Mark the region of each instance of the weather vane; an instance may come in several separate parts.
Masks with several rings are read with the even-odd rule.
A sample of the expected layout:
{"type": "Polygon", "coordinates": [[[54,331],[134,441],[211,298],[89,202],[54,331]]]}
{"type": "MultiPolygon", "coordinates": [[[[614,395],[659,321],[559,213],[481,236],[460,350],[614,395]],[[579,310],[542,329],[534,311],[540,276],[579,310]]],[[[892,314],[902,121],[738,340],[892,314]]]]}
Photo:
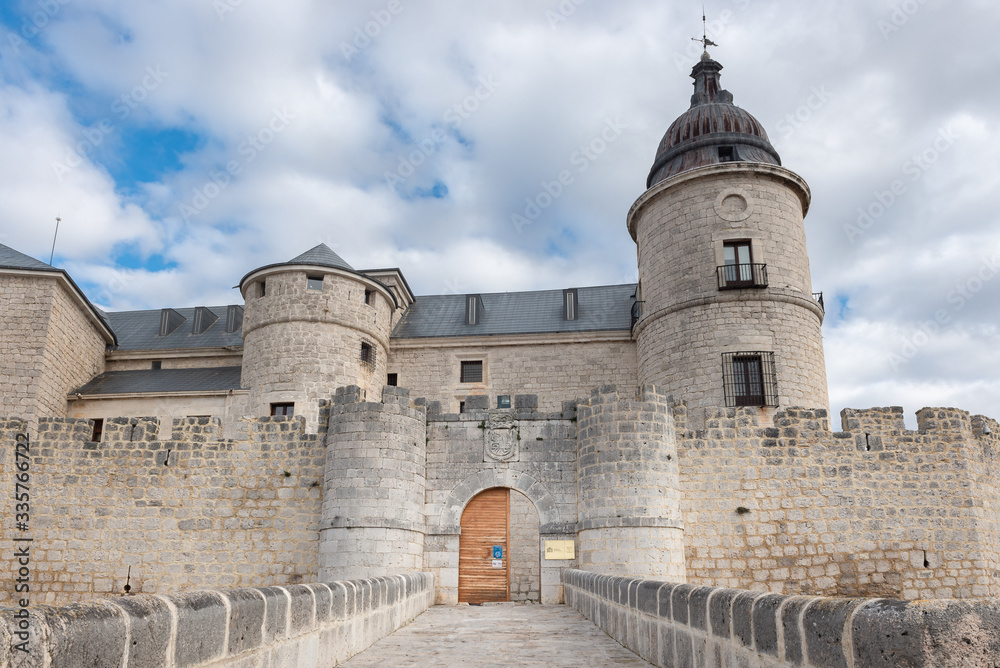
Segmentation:
{"type": "Polygon", "coordinates": [[[702,43],[705,52],[707,55],[707,48],[709,45],[714,46],[718,46],[718,44],[707,38],[707,20],[704,5],[703,6],[703,38],[690,38],[694,41],[702,43]]]}

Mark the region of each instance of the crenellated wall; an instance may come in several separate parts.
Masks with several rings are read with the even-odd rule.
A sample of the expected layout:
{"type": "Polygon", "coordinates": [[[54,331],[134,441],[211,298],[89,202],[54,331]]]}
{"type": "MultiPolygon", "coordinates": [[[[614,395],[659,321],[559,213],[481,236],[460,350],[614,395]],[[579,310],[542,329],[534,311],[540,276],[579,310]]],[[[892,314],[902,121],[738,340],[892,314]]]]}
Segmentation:
{"type": "Polygon", "coordinates": [[[708,413],[705,430],[684,430],[685,410],[678,406],[675,416],[678,425],[688,582],[797,594],[897,597],[902,599],[983,597],[1000,595],[1000,575],[996,568],[997,439],[971,429],[972,417],[956,409],[925,409],[920,412],[920,431],[904,430],[902,408],[846,409],[842,412],[843,432],[829,432],[827,411],[789,408],[764,423],[755,408],[716,409],[708,413]]]}
{"type": "MultiPolygon", "coordinates": [[[[30,535],[32,601],[66,603],[122,593],[126,580],[135,593],[172,593],[194,588],[292,584],[316,579],[323,446],[316,434],[304,434],[301,418],[271,417],[243,420],[236,438],[220,440],[218,420],[205,418],[177,419],[169,427],[154,419],[121,418],[106,420],[102,442],[88,442],[93,430],[89,420],[63,418],[39,419],[38,435],[31,443],[29,532],[17,532],[12,523],[3,523],[3,540],[30,535]]],[[[0,421],[3,453],[0,481],[6,518],[8,499],[13,499],[13,443],[17,433],[25,433],[26,423],[18,419],[0,421]]],[[[15,560],[3,560],[0,580],[10,583],[15,560]]],[[[11,602],[12,587],[0,587],[0,602],[11,602]]]]}

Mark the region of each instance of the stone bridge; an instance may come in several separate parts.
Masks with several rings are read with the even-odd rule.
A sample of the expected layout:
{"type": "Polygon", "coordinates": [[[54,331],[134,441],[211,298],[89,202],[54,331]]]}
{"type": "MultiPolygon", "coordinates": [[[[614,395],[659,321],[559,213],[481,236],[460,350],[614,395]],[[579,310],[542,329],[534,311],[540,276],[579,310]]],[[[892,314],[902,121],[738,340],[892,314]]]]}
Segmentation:
{"type": "Polygon", "coordinates": [[[62,607],[34,606],[0,609],[0,668],[157,667],[305,668],[337,666],[645,666],[697,668],[805,666],[811,668],[941,667],[1000,668],[1000,603],[994,600],[906,601],[892,599],[832,598],[793,596],[611,576],[570,569],[562,576],[567,605],[497,604],[478,606],[434,606],[435,586],[432,575],[425,573],[317,584],[184,593],[172,596],[130,596],[62,607]]]}

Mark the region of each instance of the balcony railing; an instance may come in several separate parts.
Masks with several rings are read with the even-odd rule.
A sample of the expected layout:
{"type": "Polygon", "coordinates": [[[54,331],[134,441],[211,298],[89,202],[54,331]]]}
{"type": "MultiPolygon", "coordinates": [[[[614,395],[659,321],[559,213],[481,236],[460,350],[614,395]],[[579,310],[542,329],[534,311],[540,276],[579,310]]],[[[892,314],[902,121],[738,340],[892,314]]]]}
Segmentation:
{"type": "Polygon", "coordinates": [[[825,306],[822,292],[818,292],[816,293],[812,293],[814,300],[817,301],[821,308],[825,312],[825,306]]]}
{"type": "Polygon", "coordinates": [[[718,290],[745,288],[760,288],[767,287],[768,283],[766,264],[749,263],[745,264],[730,264],[717,267],[718,290]]]}
{"type": "Polygon", "coordinates": [[[642,305],[645,303],[642,301],[637,301],[632,304],[631,310],[631,327],[633,328],[640,318],[642,313],[642,305]]]}

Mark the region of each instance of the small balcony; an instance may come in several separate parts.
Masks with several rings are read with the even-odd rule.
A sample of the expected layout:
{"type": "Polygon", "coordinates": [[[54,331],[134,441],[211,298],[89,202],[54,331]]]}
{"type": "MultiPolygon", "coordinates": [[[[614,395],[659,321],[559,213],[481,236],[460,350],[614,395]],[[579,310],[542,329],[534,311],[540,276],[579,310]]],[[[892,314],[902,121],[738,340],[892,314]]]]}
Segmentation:
{"type": "Polygon", "coordinates": [[[768,283],[766,264],[751,263],[746,264],[730,264],[717,267],[718,290],[748,288],[762,288],[767,287],[768,283]]]}
{"type": "Polygon", "coordinates": [[[825,312],[825,307],[823,295],[823,292],[818,292],[816,293],[811,293],[814,299],[819,305],[821,309],[825,312]]]}

